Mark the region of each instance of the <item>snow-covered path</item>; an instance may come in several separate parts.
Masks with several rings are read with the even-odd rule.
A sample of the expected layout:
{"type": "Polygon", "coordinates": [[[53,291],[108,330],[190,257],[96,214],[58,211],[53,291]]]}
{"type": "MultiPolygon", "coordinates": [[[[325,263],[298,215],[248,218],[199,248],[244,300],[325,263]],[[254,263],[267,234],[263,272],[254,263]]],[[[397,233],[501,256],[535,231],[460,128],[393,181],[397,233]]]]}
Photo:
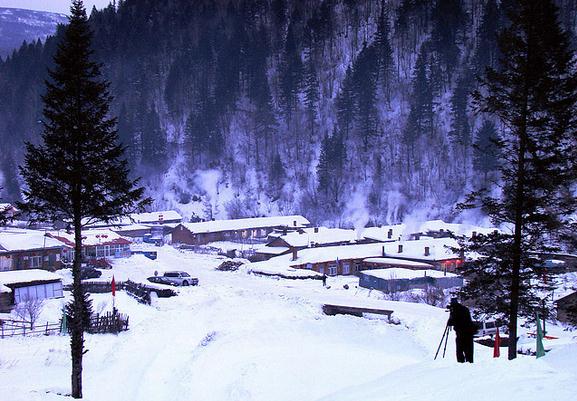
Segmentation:
{"type": "MultiPolygon", "coordinates": [[[[553,351],[541,360],[523,357],[513,362],[491,359],[491,349],[476,346],[477,364],[462,366],[454,361],[453,337],[449,340],[446,359],[432,360],[447,318],[444,310],[424,305],[382,301],[355,289],[343,290],[342,282],[350,279],[330,279],[331,289],[322,288],[318,280],[292,281],[250,276],[242,272],[218,272],[213,269],[222,261],[216,257],[183,253],[164,246],[156,262],[138,256],[117,262],[113,270],[105,273],[105,277],[143,279],[156,270],[185,270],[201,279],[198,287],[179,288],[179,297],[160,299],[153,307],[138,304],[121,291],[117,297],[117,307],[131,316],[130,331],[116,335],[87,335],[84,374],[85,400],[194,401],[309,401],[462,400],[568,400],[574,399],[572,385],[577,377],[576,368],[568,361],[577,355],[575,344],[553,351]],[[322,302],[339,302],[376,305],[393,310],[400,324],[388,324],[386,320],[322,315],[322,302]]],[[[0,394],[10,394],[10,401],[63,399],[58,393],[69,392],[69,345],[67,336],[0,339],[0,394]]],[[[111,308],[110,294],[94,294],[95,308],[111,308]]],[[[45,309],[46,318],[53,321],[63,300],[56,300],[45,309]]]]}

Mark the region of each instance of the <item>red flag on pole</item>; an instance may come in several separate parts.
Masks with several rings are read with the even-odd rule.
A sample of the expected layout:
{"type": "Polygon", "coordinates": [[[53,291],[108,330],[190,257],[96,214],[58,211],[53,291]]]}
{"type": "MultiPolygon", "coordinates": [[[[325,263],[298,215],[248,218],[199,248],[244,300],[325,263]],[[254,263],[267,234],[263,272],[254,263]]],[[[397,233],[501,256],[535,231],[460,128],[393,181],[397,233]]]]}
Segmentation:
{"type": "Polygon", "coordinates": [[[114,297],[115,295],[116,289],[116,285],[114,276],[113,274],[111,285],[112,296],[114,297]]]}
{"type": "Polygon", "coordinates": [[[493,357],[495,358],[499,358],[500,356],[500,344],[501,340],[500,338],[499,329],[497,325],[496,331],[494,345],[494,350],[493,357]]]}

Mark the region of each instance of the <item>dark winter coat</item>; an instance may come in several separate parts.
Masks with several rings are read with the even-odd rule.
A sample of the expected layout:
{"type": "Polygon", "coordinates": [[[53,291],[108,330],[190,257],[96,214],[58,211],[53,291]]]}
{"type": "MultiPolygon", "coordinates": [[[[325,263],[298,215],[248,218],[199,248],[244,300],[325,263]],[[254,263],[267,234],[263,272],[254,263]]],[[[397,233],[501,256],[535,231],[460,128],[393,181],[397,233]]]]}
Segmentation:
{"type": "Polygon", "coordinates": [[[453,327],[455,331],[458,336],[472,336],[475,331],[475,327],[471,318],[469,309],[465,306],[459,303],[452,303],[450,306],[450,315],[449,320],[447,324],[453,327]]]}

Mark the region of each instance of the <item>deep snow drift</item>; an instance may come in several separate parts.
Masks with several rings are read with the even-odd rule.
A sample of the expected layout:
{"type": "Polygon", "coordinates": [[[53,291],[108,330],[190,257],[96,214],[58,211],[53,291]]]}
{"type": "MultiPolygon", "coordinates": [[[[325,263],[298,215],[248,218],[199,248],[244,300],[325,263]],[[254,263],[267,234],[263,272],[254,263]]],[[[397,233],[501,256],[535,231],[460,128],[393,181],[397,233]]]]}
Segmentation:
{"type": "MultiPolygon", "coordinates": [[[[521,356],[513,362],[492,359],[492,349],[476,345],[476,364],[458,365],[454,358],[454,336],[450,337],[445,358],[433,359],[447,319],[446,311],[431,306],[381,300],[378,293],[355,288],[356,277],[328,278],[329,289],[323,288],[319,280],[278,280],[248,275],[244,272],[220,272],[213,269],[223,261],[219,257],[180,252],[169,247],[159,248],[159,259],[153,262],[139,255],[116,261],[114,267],[99,279],[143,280],[157,271],[182,269],[201,279],[198,287],[177,288],[180,296],[159,300],[152,306],[141,305],[121,291],[117,293],[117,308],[130,315],[130,330],[117,335],[87,335],[84,371],[84,400],[136,400],[142,401],[179,400],[202,401],[310,401],[473,400],[573,400],[577,371],[577,347],[575,335],[548,324],[549,331],[563,338],[546,342],[546,348],[554,348],[543,359],[521,356]],[[380,317],[324,316],[321,307],[324,302],[375,305],[394,310],[392,325],[380,317]]],[[[11,401],[62,400],[69,391],[70,360],[69,338],[64,336],[0,338],[0,394],[11,401]]],[[[58,320],[64,299],[47,301],[40,322],[58,320]]],[[[95,311],[110,310],[112,302],[111,294],[94,294],[95,311]]],[[[65,281],[70,279],[68,271],[63,271],[65,281]]]]}

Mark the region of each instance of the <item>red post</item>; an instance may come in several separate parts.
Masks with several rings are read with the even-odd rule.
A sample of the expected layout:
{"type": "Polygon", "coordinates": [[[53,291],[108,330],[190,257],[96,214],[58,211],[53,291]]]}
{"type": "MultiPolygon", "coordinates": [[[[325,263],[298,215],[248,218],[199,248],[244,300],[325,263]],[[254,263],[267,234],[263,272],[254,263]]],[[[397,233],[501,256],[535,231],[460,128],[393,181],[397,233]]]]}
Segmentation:
{"type": "Polygon", "coordinates": [[[500,356],[500,344],[501,340],[500,339],[499,329],[497,326],[496,335],[495,333],[494,350],[493,357],[495,358],[499,358],[500,356]]]}

